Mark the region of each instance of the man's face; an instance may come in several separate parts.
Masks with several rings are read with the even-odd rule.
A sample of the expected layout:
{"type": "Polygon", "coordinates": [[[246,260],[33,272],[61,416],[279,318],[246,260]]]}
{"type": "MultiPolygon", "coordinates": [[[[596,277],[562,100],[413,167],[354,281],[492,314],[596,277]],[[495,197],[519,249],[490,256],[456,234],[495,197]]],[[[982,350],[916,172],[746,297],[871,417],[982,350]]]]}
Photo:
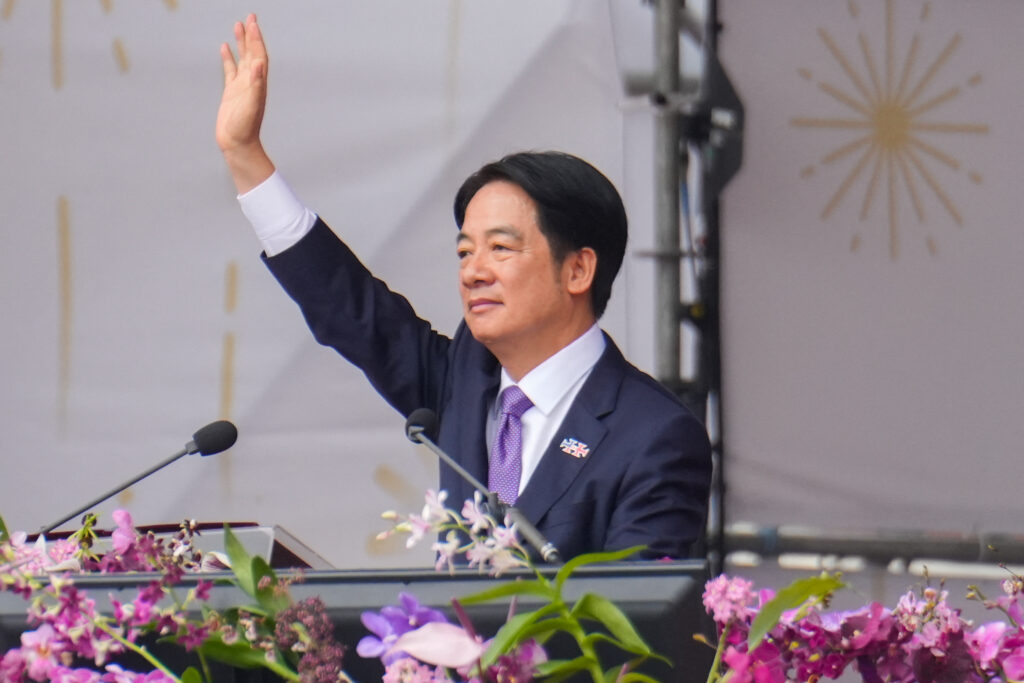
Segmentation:
{"type": "Polygon", "coordinates": [[[503,354],[540,351],[542,360],[562,346],[560,339],[572,317],[572,297],[567,288],[571,257],[561,264],[555,263],[547,240],[538,227],[535,203],[519,186],[505,181],[494,181],[482,187],[469,202],[458,238],[459,282],[465,320],[474,337],[489,348],[505,364],[503,354]]]}

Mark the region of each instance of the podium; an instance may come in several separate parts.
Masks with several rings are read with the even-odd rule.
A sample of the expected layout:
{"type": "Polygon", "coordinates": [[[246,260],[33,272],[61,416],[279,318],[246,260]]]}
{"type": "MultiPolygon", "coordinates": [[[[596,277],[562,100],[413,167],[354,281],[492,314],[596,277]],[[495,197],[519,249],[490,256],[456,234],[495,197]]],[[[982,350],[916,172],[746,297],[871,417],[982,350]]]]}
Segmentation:
{"type": "MultiPolygon", "coordinates": [[[[289,590],[296,601],[316,596],[322,600],[335,627],[336,639],[347,648],[344,660],[345,669],[354,680],[363,683],[382,680],[383,668],[377,659],[362,659],[355,651],[356,643],[369,632],[361,625],[360,616],[364,611],[379,611],[384,605],[397,604],[400,591],[414,594],[421,603],[444,610],[453,623],[458,623],[450,607],[451,600],[482,591],[495,583],[534,576],[530,571],[516,570],[496,579],[469,568],[457,568],[452,574],[426,569],[340,570],[324,567],[325,560],[281,528],[252,525],[232,525],[232,530],[248,548],[261,548],[279,576],[296,577],[289,590]]],[[[705,681],[713,659],[714,650],[692,638],[698,632],[713,640],[714,625],[700,602],[704,585],[709,577],[707,563],[702,560],[679,561],[643,561],[585,566],[576,571],[565,585],[566,599],[573,600],[587,592],[604,595],[624,611],[653,650],[675,661],[673,669],[655,661],[641,669],[661,682],[684,683],[705,681]]],[[[152,574],[85,574],[74,576],[75,585],[87,592],[101,610],[109,606],[111,597],[123,601],[132,600],[138,589],[152,581],[152,574]]],[[[28,629],[25,618],[26,602],[19,596],[6,592],[0,594],[0,649],[18,646],[21,632],[28,629]]],[[[232,578],[230,571],[186,575],[180,587],[185,591],[201,578],[216,582],[208,604],[218,610],[251,603],[247,595],[224,581],[232,578]]],[[[507,619],[509,606],[507,601],[465,607],[478,633],[489,639],[507,619]]],[[[218,682],[278,680],[267,671],[217,671],[218,682]]],[[[553,640],[545,646],[552,658],[575,657],[575,643],[553,640]]],[[[189,662],[182,648],[159,650],[160,657],[174,668],[184,668],[189,662]]],[[[519,611],[532,610],[540,605],[533,596],[519,596],[519,611]]],[[[621,660],[612,650],[602,653],[602,663],[607,667],[621,660]]],[[[215,543],[215,533],[202,531],[203,544],[215,543]]]]}
{"type": "MultiPolygon", "coordinates": [[[[197,533],[192,544],[205,554],[213,551],[224,552],[224,525],[229,526],[236,537],[250,555],[262,557],[273,569],[313,569],[318,570],[335,569],[330,563],[311,548],[280,526],[263,526],[253,522],[236,522],[220,523],[205,522],[196,524],[197,533]]],[[[180,526],[176,524],[159,524],[135,527],[142,534],[153,533],[156,537],[169,539],[179,532],[180,526]]],[[[94,550],[100,554],[111,548],[108,539],[112,532],[106,529],[97,529],[98,542],[94,550]]],[[[74,532],[65,531],[47,534],[48,541],[67,538],[74,532]]],[[[27,537],[30,544],[38,538],[38,533],[27,537]]]]}
{"type": "MultiPolygon", "coordinates": [[[[332,565],[311,548],[280,526],[263,526],[250,522],[234,522],[228,524],[236,537],[250,555],[262,557],[273,569],[303,569],[324,570],[335,569],[332,565]]],[[[200,533],[194,540],[194,545],[205,554],[211,551],[224,552],[224,524],[202,523],[196,526],[200,533]]],[[[171,536],[177,532],[178,526],[160,525],[138,528],[141,533],[152,531],[158,536],[166,535],[171,536]]]]}

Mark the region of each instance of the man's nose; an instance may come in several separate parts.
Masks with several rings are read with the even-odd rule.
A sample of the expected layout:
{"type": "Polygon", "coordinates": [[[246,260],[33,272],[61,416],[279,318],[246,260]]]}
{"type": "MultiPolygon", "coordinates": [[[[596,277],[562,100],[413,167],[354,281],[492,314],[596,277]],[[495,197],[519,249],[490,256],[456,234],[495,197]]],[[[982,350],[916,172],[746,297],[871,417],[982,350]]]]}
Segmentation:
{"type": "Polygon", "coordinates": [[[460,280],[463,286],[468,288],[489,283],[493,278],[492,272],[486,258],[480,255],[470,254],[463,257],[460,263],[460,280]]]}

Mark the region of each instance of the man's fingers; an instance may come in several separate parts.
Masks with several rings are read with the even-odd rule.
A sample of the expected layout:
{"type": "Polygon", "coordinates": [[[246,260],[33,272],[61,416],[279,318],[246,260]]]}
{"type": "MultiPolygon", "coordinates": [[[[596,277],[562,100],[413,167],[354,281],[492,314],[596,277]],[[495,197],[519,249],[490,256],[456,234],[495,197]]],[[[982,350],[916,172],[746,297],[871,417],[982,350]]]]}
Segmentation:
{"type": "Polygon", "coordinates": [[[225,81],[225,86],[233,80],[237,74],[237,65],[228,43],[223,43],[220,48],[225,81]]]}
{"type": "Polygon", "coordinates": [[[245,31],[245,44],[247,52],[247,56],[253,59],[266,61],[267,55],[266,50],[261,31],[254,14],[250,14],[246,20],[245,31]]]}
{"type": "Polygon", "coordinates": [[[222,44],[220,49],[226,88],[239,76],[240,69],[243,78],[259,87],[264,87],[267,73],[267,56],[261,33],[254,14],[250,14],[244,23],[236,22],[234,26],[234,33],[238,55],[237,61],[228,43],[222,44]]]}
{"type": "Polygon", "coordinates": [[[264,86],[266,77],[266,60],[257,60],[252,63],[251,72],[250,71],[252,82],[256,85],[261,88],[264,86]]]}
{"type": "Polygon", "coordinates": [[[233,27],[233,31],[238,53],[240,60],[245,58],[246,53],[245,38],[245,28],[241,22],[236,22],[233,27]]]}

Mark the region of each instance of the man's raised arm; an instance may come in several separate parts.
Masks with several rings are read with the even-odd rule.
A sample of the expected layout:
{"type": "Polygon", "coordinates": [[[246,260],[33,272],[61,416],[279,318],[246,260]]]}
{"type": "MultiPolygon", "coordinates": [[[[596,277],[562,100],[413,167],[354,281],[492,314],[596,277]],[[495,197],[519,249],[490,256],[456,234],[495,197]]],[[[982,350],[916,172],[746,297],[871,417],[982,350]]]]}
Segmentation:
{"type": "Polygon", "coordinates": [[[239,194],[244,194],[267,179],[276,170],[260,141],[260,130],[266,105],[268,61],[267,51],[255,15],[250,13],[244,24],[238,21],[234,27],[238,56],[237,63],[228,43],[222,44],[220,50],[224,73],[224,88],[216,122],[216,140],[222,152],[239,194]]]}

